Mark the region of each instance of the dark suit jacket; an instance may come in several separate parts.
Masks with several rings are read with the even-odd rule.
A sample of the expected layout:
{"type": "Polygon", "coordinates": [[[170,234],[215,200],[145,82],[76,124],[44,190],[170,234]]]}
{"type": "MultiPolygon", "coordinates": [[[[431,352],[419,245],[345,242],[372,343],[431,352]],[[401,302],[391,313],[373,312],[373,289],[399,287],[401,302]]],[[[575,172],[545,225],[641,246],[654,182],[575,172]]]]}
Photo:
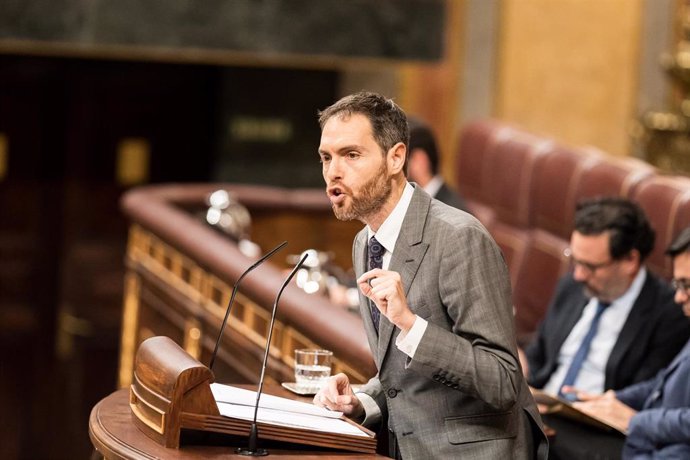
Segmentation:
{"type": "Polygon", "coordinates": [[[435,195],[434,198],[448,205],[464,211],[469,212],[466,204],[463,198],[456,192],[452,189],[444,182],[435,195]]]}
{"type": "MultiPolygon", "coordinates": [[[[389,269],[400,274],[409,307],[429,323],[412,360],[395,346],[395,340],[400,331],[382,315],[378,333],[374,329],[367,299],[360,295],[360,309],[378,372],[362,389],[375,400],[396,436],[400,452],[405,459],[450,458],[470,458],[476,460],[504,458],[521,459],[534,458],[538,450],[544,459],[547,447],[536,406],[522,375],[517,357],[508,271],[499,249],[484,227],[472,216],[433,199],[420,188],[416,187],[391,258],[389,269]]],[[[366,229],[357,234],[353,248],[353,261],[357,278],[366,270],[367,234],[366,229]]]]}
{"type": "Polygon", "coordinates": [[[654,453],[660,458],[690,458],[690,407],[690,340],[669,366],[658,373],[656,377],[616,392],[616,397],[625,404],[639,411],[631,420],[624,450],[624,458],[653,458],[654,453]],[[683,452],[685,456],[671,457],[670,452],[678,453],[683,452]]]}
{"type": "MultiPolygon", "coordinates": [[[[647,271],[647,277],[613,348],[605,369],[605,390],[612,389],[616,390],[649,379],[672,360],[690,337],[690,323],[684,316],[680,307],[674,303],[672,289],[647,271]]],[[[535,339],[525,350],[529,365],[529,384],[537,388],[542,388],[556,369],[559,351],[571,330],[579,319],[588,301],[583,292],[582,286],[569,274],[560,280],[544,321],[540,325],[535,339]]]]}

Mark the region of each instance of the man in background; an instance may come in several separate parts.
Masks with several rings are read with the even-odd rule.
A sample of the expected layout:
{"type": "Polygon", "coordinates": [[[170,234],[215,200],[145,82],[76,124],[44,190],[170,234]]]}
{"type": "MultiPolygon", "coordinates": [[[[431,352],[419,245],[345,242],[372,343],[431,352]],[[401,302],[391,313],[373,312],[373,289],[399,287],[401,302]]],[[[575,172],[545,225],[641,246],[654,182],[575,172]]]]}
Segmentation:
{"type": "Polygon", "coordinates": [[[644,262],[654,246],[654,233],[643,211],[631,201],[618,197],[594,199],[581,203],[576,210],[574,230],[571,236],[569,254],[573,271],[560,280],[546,316],[539,328],[535,340],[525,349],[526,359],[525,371],[531,386],[559,395],[563,385],[574,386],[591,393],[600,393],[610,389],[619,389],[650,378],[669,363],[690,337],[690,325],[675,305],[671,288],[647,270],[644,262]]]}
{"type": "Polygon", "coordinates": [[[460,195],[447,185],[439,173],[440,163],[440,157],[434,135],[429,126],[420,119],[411,117],[408,119],[410,132],[408,162],[408,176],[409,180],[418,184],[431,196],[451,206],[464,211],[468,211],[465,201],[460,195]]]}
{"type": "Polygon", "coordinates": [[[353,247],[353,263],[360,292],[360,311],[378,373],[355,395],[345,374],[334,375],[313,400],[316,405],[340,411],[372,428],[380,419],[389,429],[390,455],[395,458],[416,459],[439,458],[471,458],[477,460],[546,458],[547,446],[536,407],[522,375],[517,357],[509,277],[501,252],[485,228],[470,215],[432,199],[420,186],[415,187],[406,181],[408,127],[405,113],[391,100],[373,93],[362,92],[343,98],[319,114],[322,133],[319,154],[328,195],[337,219],[362,221],[367,226],[357,235],[353,247]]]}
{"type": "MultiPolygon", "coordinates": [[[[628,432],[623,449],[623,459],[646,459],[659,458],[690,459],[690,340],[672,362],[672,363],[653,378],[618,391],[609,390],[602,395],[594,395],[576,392],[578,398],[587,402],[574,403],[576,407],[583,411],[604,419],[628,432]]],[[[673,259],[675,301],[682,306],[682,310],[685,316],[690,316],[690,227],[684,230],[669,247],[667,252],[673,259]]]]}

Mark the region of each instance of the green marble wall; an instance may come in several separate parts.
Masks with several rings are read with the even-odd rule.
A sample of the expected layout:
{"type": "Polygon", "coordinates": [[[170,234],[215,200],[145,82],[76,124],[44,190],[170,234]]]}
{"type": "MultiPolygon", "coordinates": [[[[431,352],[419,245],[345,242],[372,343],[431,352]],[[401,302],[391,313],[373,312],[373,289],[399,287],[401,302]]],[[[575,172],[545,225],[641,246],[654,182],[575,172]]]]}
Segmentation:
{"type": "Polygon", "coordinates": [[[436,60],[442,55],[444,15],[444,0],[0,0],[0,39],[15,39],[66,42],[81,46],[116,45],[212,49],[264,53],[274,53],[426,60],[436,60]]]}

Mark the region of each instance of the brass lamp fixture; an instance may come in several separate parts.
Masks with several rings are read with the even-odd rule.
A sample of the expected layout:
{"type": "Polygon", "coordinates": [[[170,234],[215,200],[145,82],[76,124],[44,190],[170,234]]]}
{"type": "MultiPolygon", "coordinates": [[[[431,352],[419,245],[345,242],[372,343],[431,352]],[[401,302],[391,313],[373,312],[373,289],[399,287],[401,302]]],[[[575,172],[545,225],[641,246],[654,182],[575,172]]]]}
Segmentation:
{"type": "Polygon", "coordinates": [[[641,146],[645,159],[662,170],[674,173],[685,173],[690,174],[690,1],[686,0],[680,7],[681,15],[681,39],[677,45],[675,53],[664,53],[661,58],[661,65],[666,74],[670,77],[676,89],[677,95],[674,99],[677,103],[674,109],[666,111],[647,111],[639,119],[637,125],[633,131],[633,135],[641,146]]]}

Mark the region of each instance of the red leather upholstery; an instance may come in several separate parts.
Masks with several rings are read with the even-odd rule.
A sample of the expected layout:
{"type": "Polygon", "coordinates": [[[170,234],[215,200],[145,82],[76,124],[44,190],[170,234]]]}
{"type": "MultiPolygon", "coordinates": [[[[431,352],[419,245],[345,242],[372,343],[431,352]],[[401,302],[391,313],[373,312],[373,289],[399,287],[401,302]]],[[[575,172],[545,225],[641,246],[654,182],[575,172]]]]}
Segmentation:
{"type": "Polygon", "coordinates": [[[567,147],[558,145],[537,165],[532,183],[533,209],[534,214],[533,221],[534,226],[552,233],[565,239],[569,239],[574,215],[574,211],[577,199],[577,187],[580,183],[582,176],[596,164],[596,157],[588,153],[567,147]]]}
{"type": "Polygon", "coordinates": [[[511,277],[518,340],[523,343],[529,339],[543,317],[558,279],[568,269],[563,250],[568,246],[576,202],[597,196],[624,196],[638,201],[647,213],[657,233],[657,244],[649,262],[650,269],[666,277],[670,276],[670,265],[663,252],[674,236],[690,224],[690,177],[661,177],[654,167],[637,159],[613,157],[593,147],[575,148],[563,146],[547,138],[537,136],[496,120],[480,120],[469,124],[461,131],[456,169],[459,189],[475,214],[488,228],[504,253],[511,277]]]}
{"type": "Polygon", "coordinates": [[[522,262],[514,276],[513,289],[513,297],[518,343],[522,345],[528,343],[545,314],[557,282],[560,277],[565,274],[568,269],[568,263],[564,253],[570,241],[543,230],[537,228],[530,231],[529,241],[525,248],[522,262]]]}
{"type": "Polygon", "coordinates": [[[654,176],[640,183],[631,197],[639,203],[653,224],[656,234],[656,240],[655,247],[648,260],[648,266],[654,271],[668,278],[672,277],[672,267],[671,262],[664,252],[670,243],[680,230],[690,224],[690,178],[682,177],[674,177],[654,176]]]}
{"type": "Polygon", "coordinates": [[[489,189],[483,182],[486,176],[484,171],[489,168],[486,154],[501,137],[501,132],[510,128],[497,122],[489,121],[480,121],[467,124],[459,140],[456,158],[456,168],[458,180],[458,188],[472,213],[489,229],[495,218],[494,212],[487,203],[486,193],[489,189]]]}
{"type": "Polygon", "coordinates": [[[525,254],[530,243],[530,234],[529,230],[510,225],[496,219],[490,229],[489,229],[494,239],[501,249],[510,272],[511,282],[514,291],[518,279],[518,275],[525,262],[525,254]]]}
{"type": "Polygon", "coordinates": [[[485,153],[486,159],[482,182],[485,188],[484,195],[488,205],[495,211],[498,220],[518,227],[527,228],[531,225],[532,207],[534,202],[531,195],[535,169],[539,163],[553,147],[553,143],[516,129],[510,128],[500,132],[495,143],[485,153]]]}
{"type": "Polygon", "coordinates": [[[634,158],[619,158],[613,157],[595,148],[589,147],[583,150],[596,161],[587,172],[580,177],[576,189],[576,201],[599,196],[616,196],[631,197],[636,187],[644,180],[654,175],[656,170],[650,165],[634,158]]]}
{"type": "Polygon", "coordinates": [[[501,247],[511,274],[511,284],[517,286],[517,277],[525,263],[525,256],[530,244],[530,231],[533,201],[531,198],[534,170],[554,144],[514,128],[505,128],[498,133],[485,152],[485,157],[482,182],[485,186],[484,195],[487,203],[494,212],[495,218],[488,227],[497,243],[501,247]]]}
{"type": "Polygon", "coordinates": [[[499,132],[508,127],[492,121],[477,121],[466,125],[459,140],[456,158],[456,167],[459,191],[467,201],[486,201],[485,196],[486,190],[482,182],[485,157],[485,153],[490,149],[489,144],[495,142],[499,132]]]}
{"type": "MultiPolygon", "coordinates": [[[[684,229],[690,226],[690,202],[687,198],[677,204],[678,206],[675,212],[676,218],[674,226],[673,237],[675,237],[684,229]]],[[[683,187],[687,189],[688,185],[687,186],[688,179],[684,178],[683,177],[682,181],[686,183],[683,187]]]]}

